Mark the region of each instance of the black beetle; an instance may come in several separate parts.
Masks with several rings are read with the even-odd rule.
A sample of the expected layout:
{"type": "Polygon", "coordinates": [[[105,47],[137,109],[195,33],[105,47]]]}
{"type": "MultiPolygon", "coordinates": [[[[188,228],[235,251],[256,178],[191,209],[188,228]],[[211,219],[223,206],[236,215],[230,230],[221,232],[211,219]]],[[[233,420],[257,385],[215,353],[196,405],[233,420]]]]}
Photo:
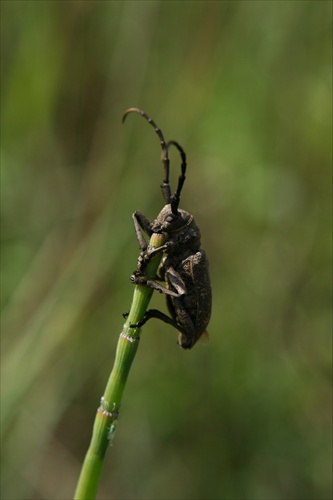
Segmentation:
{"type": "Polygon", "coordinates": [[[173,326],[179,331],[178,344],[185,349],[190,349],[205,332],[210,319],[212,302],[212,294],[206,254],[201,248],[200,231],[191,214],[179,208],[180,195],[185,180],[186,164],[186,154],[180,145],[175,141],[165,142],[162,132],[151,118],[142,110],[135,108],[130,108],[123,114],[123,123],[128,114],[134,112],[144,117],[154,128],[160,140],[162,151],[162,161],[164,166],[165,176],[161,188],[166,204],[157,217],[151,224],[141,212],[137,211],[132,216],[138,241],[141,251],[138,261],[138,268],[131,277],[131,281],[136,284],[146,285],[166,295],[167,305],[172,318],[156,309],[148,310],[142,321],[131,327],[141,327],[149,318],[157,318],[173,326]],[[169,161],[168,150],[170,145],[174,145],[180,153],[182,161],[180,173],[176,193],[172,197],[169,182],[169,161]],[[147,280],[145,276],[145,267],[152,255],[162,250],[165,254],[159,268],[157,279],[165,282],[166,286],[162,286],[157,280],[147,280]],[[149,237],[154,233],[166,233],[166,243],[157,249],[153,250],[148,246],[142,233],[141,228],[149,237]]]}

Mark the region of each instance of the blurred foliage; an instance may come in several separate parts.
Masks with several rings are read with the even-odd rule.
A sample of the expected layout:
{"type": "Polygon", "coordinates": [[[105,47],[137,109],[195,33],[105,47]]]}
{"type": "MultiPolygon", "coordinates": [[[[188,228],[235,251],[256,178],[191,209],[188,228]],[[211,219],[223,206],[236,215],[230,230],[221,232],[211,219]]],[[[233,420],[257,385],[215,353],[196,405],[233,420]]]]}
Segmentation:
{"type": "MultiPolygon", "coordinates": [[[[327,1],[214,1],[1,1],[2,73],[1,80],[2,272],[2,499],[71,499],[90,436],[93,418],[112,366],[123,312],[128,310],[133,290],[128,278],[136,264],[138,249],[130,214],[139,208],[152,220],[164,204],[159,188],[162,178],[159,143],[151,128],[138,116],[132,116],[121,126],[122,111],[131,106],[141,107],[159,124],[167,139],[176,138],[188,152],[188,173],[181,206],[193,213],[202,230],[203,245],[209,256],[214,298],[209,343],[185,353],[176,346],[177,332],[155,320],[147,324],[126,390],[116,437],[104,468],[99,499],[331,499],[332,434],[331,293],[331,255],[332,3],[327,1]]],[[[172,178],[174,186],[180,158],[172,151],[172,178]]],[[[163,296],[153,296],[154,306],[165,310],[163,296]]]]}

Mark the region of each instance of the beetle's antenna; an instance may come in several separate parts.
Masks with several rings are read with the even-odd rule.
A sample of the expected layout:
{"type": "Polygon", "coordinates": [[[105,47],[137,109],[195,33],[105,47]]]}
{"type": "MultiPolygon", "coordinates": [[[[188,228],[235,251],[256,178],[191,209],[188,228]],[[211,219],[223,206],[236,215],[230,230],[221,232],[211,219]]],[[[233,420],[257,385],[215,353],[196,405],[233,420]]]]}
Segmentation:
{"type": "Polygon", "coordinates": [[[162,160],[164,168],[165,176],[163,182],[161,186],[163,196],[167,204],[171,202],[171,192],[169,182],[169,166],[168,147],[164,139],[163,133],[152,119],[143,111],[137,108],[128,108],[125,112],[122,118],[123,124],[128,114],[134,112],[139,114],[145,118],[153,127],[160,140],[162,151],[162,160]]]}
{"type": "Polygon", "coordinates": [[[180,195],[186,178],[185,174],[187,165],[186,160],[186,154],[182,147],[175,141],[174,140],[170,140],[167,144],[167,149],[172,145],[173,145],[177,148],[180,153],[182,161],[181,166],[181,173],[178,179],[178,184],[177,189],[175,193],[171,198],[170,200],[172,211],[173,213],[177,213],[178,208],[180,200],[180,195]]]}

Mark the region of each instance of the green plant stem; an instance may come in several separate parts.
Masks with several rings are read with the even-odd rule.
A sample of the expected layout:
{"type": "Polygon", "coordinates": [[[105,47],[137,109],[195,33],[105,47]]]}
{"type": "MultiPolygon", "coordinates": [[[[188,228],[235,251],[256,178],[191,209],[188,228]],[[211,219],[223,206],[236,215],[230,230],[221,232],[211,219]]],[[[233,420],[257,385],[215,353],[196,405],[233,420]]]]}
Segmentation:
{"type": "MultiPolygon", "coordinates": [[[[136,324],[143,318],[148,306],[153,290],[145,286],[136,285],[129,314],[118,341],[115,360],[106,388],[96,415],[90,445],[83,464],[74,497],[75,500],[93,500],[95,497],[107,447],[113,439],[121,401],[128,375],[138,347],[140,336],[140,328],[130,328],[130,324],[136,324]]],[[[147,267],[146,272],[147,278],[154,279],[163,253],[158,253],[152,257],[147,267]]],[[[162,246],[165,240],[164,236],[160,234],[153,234],[149,243],[150,247],[155,248],[162,246]]]]}

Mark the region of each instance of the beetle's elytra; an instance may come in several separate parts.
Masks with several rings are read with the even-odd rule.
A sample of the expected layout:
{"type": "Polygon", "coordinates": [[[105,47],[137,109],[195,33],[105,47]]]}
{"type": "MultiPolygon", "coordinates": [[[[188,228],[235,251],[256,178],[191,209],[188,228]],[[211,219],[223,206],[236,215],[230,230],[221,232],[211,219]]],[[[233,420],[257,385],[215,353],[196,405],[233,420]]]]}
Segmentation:
{"type": "Polygon", "coordinates": [[[191,214],[179,208],[180,196],[185,179],[186,165],[186,154],[180,145],[175,141],[165,142],[163,134],[152,119],[142,110],[135,108],[130,108],[123,114],[123,122],[129,113],[135,112],[145,118],[153,127],[159,138],[162,150],[162,161],[164,168],[164,178],[161,189],[166,204],[153,222],[149,222],[145,215],[138,211],[132,215],[136,234],[141,251],[138,261],[138,267],[131,277],[132,283],[145,285],[165,294],[170,317],[158,310],[152,309],[147,311],[143,320],[132,327],[142,326],[151,318],[157,318],[173,326],[179,331],[178,344],[184,349],[190,349],[205,332],[210,319],[212,302],[212,294],[208,266],[208,262],[205,252],[201,248],[201,238],[200,231],[191,214]],[[177,148],[181,156],[181,173],[178,180],[177,190],[172,196],[169,181],[169,163],[168,149],[172,145],[177,148]],[[145,275],[145,268],[152,255],[162,251],[164,254],[156,280],[148,280],[145,275]],[[164,233],[166,237],[166,243],[153,251],[149,248],[142,232],[150,236],[154,233],[164,233]],[[165,281],[165,287],[158,282],[165,281]]]}

